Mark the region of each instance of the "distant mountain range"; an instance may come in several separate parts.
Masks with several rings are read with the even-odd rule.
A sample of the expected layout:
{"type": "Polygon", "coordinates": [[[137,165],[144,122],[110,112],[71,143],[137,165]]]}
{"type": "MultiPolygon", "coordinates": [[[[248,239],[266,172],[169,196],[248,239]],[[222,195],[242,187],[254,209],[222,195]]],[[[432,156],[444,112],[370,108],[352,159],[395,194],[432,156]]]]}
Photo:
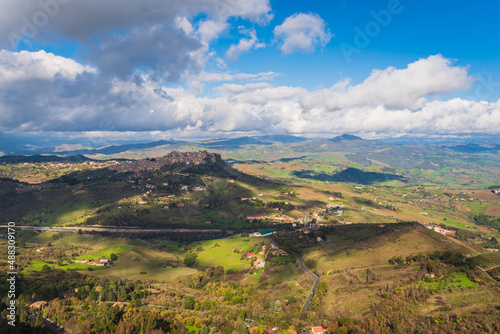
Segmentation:
{"type": "Polygon", "coordinates": [[[3,151],[4,154],[15,155],[57,154],[61,156],[84,155],[98,155],[96,154],[111,155],[135,150],[150,149],[165,146],[171,150],[178,150],[185,146],[213,149],[234,149],[241,148],[248,145],[260,145],[289,144],[306,142],[311,139],[289,135],[267,135],[265,136],[247,136],[235,138],[226,138],[195,141],[185,141],[169,139],[150,142],[130,143],[107,146],[93,149],[89,148],[69,150],[60,150],[61,146],[36,147],[28,145],[22,145],[19,140],[10,142],[2,139],[0,143],[0,155],[3,151]]]}
{"type": "Polygon", "coordinates": [[[10,156],[3,156],[0,162],[24,162],[64,161],[60,157],[76,157],[71,159],[82,159],[86,156],[107,155],[112,156],[120,153],[120,157],[127,157],[140,158],[145,155],[128,154],[143,150],[152,151],[146,154],[150,156],[166,154],[171,151],[204,150],[228,151],[246,149],[251,150],[260,147],[269,147],[276,145],[272,150],[279,152],[282,146],[286,146],[297,153],[311,154],[315,153],[342,152],[351,154],[352,160],[363,164],[371,164],[363,153],[372,152],[375,160],[394,166],[415,167],[413,157],[426,155],[432,151],[434,155],[438,150],[444,152],[444,156],[451,154],[451,152],[477,154],[486,153],[494,154],[500,152],[500,145],[481,145],[472,143],[455,145],[417,145],[411,144],[397,145],[386,142],[373,140],[367,140],[351,134],[342,134],[342,135],[327,139],[314,139],[288,135],[245,136],[236,138],[227,138],[193,141],[183,141],[170,139],[143,143],[126,143],[118,145],[114,145],[93,149],[89,148],[61,150],[61,148],[71,147],[71,145],[40,148],[21,148],[17,145],[11,149],[6,149],[4,144],[0,146],[0,151],[9,152],[10,156]],[[36,155],[24,161],[19,155],[36,155]],[[53,155],[53,157],[45,157],[45,155],[53,155]],[[404,156],[404,160],[398,159],[404,156]]]}
{"type": "Polygon", "coordinates": [[[484,146],[476,144],[466,144],[466,145],[444,146],[441,147],[446,148],[457,152],[470,153],[497,153],[500,149],[500,145],[496,145],[492,147],[484,146]]]}
{"type": "Polygon", "coordinates": [[[179,145],[186,144],[187,142],[172,140],[162,140],[146,143],[128,144],[118,145],[114,145],[96,149],[89,149],[72,151],[68,151],[58,152],[58,154],[65,155],[71,155],[76,153],[80,155],[86,155],[103,154],[108,155],[120,153],[125,152],[131,150],[135,150],[151,148],[168,145],[179,145]]]}
{"type": "Polygon", "coordinates": [[[346,140],[363,140],[363,138],[353,135],[346,134],[342,134],[342,135],[335,137],[331,139],[329,139],[333,142],[338,142],[346,140]]]}
{"type": "Polygon", "coordinates": [[[286,144],[295,143],[299,143],[308,141],[310,140],[306,138],[287,135],[269,135],[267,136],[248,136],[236,138],[211,141],[203,141],[196,143],[198,144],[207,147],[227,148],[234,147],[239,147],[247,145],[271,145],[279,143],[286,144]]]}
{"type": "Polygon", "coordinates": [[[93,161],[93,159],[88,158],[82,155],[76,155],[64,157],[53,155],[31,155],[33,156],[18,155],[14,156],[10,155],[0,156],[0,163],[33,163],[56,162],[76,162],[93,161]]]}

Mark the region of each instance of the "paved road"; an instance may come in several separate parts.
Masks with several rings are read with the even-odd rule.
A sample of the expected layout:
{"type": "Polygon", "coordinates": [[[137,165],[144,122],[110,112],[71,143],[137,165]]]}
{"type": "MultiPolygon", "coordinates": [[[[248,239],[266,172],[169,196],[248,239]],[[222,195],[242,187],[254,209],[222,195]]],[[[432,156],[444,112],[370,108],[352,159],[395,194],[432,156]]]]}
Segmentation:
{"type": "Polygon", "coordinates": [[[299,263],[299,266],[308,274],[313,278],[314,282],[313,288],[311,290],[304,306],[300,313],[302,313],[306,312],[315,292],[315,290],[319,282],[319,278],[314,274],[307,269],[303,263],[303,262],[299,254],[296,253],[296,256],[299,263]]]}
{"type": "MultiPolygon", "coordinates": [[[[174,229],[145,229],[136,227],[126,228],[102,227],[51,227],[29,226],[16,226],[16,229],[22,230],[43,231],[66,232],[77,232],[78,230],[87,231],[104,232],[127,233],[154,233],[169,232],[192,233],[221,232],[224,231],[228,233],[232,233],[234,231],[219,229],[184,229],[180,228],[174,229]]],[[[7,228],[7,226],[0,226],[0,228],[7,228]]]]}
{"type": "Polygon", "coordinates": [[[65,329],[61,326],[57,325],[56,323],[51,320],[47,318],[43,317],[43,320],[45,324],[46,328],[47,328],[51,331],[56,334],[64,334],[66,333],[65,329]]]}

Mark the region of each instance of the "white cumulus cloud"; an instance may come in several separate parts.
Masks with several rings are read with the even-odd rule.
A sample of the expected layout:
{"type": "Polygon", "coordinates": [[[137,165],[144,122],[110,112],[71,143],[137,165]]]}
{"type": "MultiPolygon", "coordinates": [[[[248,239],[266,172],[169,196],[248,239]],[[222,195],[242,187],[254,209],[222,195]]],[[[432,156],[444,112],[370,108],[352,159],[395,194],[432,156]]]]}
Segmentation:
{"type": "Polygon", "coordinates": [[[329,89],[310,91],[300,87],[277,86],[261,81],[242,83],[235,80],[259,80],[274,73],[219,73],[201,72],[187,79],[196,82],[222,82],[214,89],[215,97],[200,96],[191,90],[181,87],[164,87],[147,75],[143,75],[137,80],[126,78],[103,79],[94,68],[84,66],[72,60],[42,52],[19,52],[1,51],[0,56],[0,131],[57,131],[86,133],[120,131],[127,133],[137,131],[160,131],[181,135],[185,133],[192,137],[212,134],[275,133],[290,133],[308,135],[348,132],[376,136],[382,134],[394,136],[406,133],[417,135],[449,135],[483,133],[500,135],[500,101],[493,102],[477,101],[457,98],[441,101],[437,95],[441,93],[448,93],[467,88],[472,81],[465,67],[455,66],[450,60],[438,55],[418,60],[401,69],[390,68],[374,71],[360,84],[354,85],[348,80],[339,81],[329,89]]]}
{"type": "Polygon", "coordinates": [[[285,54],[289,54],[297,52],[312,52],[319,46],[324,46],[330,41],[333,36],[323,20],[318,14],[310,13],[297,13],[285,19],[285,20],[282,24],[275,27],[274,32],[275,39],[279,41],[281,51],[285,54]]]}
{"type": "Polygon", "coordinates": [[[82,65],[74,60],[48,53],[42,50],[37,52],[31,52],[25,51],[15,52],[4,50],[0,50],[0,84],[14,83],[15,82],[35,80],[51,80],[58,76],[65,79],[74,80],[76,76],[85,72],[92,73],[97,73],[96,69],[92,67],[82,65]]]}
{"type": "Polygon", "coordinates": [[[55,37],[78,43],[81,48],[89,52],[81,57],[89,64],[98,67],[102,75],[124,78],[142,72],[150,72],[158,80],[176,82],[185,71],[197,72],[201,70],[212,56],[209,46],[227,27],[227,22],[232,18],[238,18],[258,24],[266,24],[273,18],[269,0],[190,0],[186,1],[168,0],[96,0],[74,1],[49,0],[33,1],[1,0],[0,8],[0,49],[16,49],[19,42],[49,44],[53,42],[55,37]]]}
{"type": "Polygon", "coordinates": [[[344,81],[331,87],[331,88],[318,91],[304,98],[302,102],[306,108],[321,107],[331,110],[363,106],[374,106],[383,105],[389,108],[417,108],[425,102],[425,97],[443,93],[453,92],[462,89],[468,89],[473,80],[468,75],[466,68],[453,66],[452,62],[441,55],[433,55],[419,60],[410,64],[404,69],[397,69],[392,67],[382,70],[373,70],[369,77],[359,84],[352,86],[349,81],[344,81]]]}
{"type": "Polygon", "coordinates": [[[228,59],[233,61],[237,59],[241,53],[247,52],[253,49],[257,49],[265,47],[265,43],[259,43],[256,35],[256,32],[253,28],[249,33],[249,38],[241,38],[238,43],[231,46],[226,53],[226,56],[228,59]]]}

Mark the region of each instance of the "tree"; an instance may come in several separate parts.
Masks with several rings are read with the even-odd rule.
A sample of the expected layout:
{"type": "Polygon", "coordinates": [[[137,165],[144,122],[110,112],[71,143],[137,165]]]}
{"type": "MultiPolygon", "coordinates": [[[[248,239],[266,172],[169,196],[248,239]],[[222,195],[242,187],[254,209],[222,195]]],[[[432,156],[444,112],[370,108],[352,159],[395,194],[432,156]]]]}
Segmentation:
{"type": "Polygon", "coordinates": [[[347,326],[345,327],[352,325],[353,323],[353,322],[350,318],[346,317],[344,317],[339,320],[339,324],[342,326],[347,326]]]}
{"type": "Polygon", "coordinates": [[[112,291],[108,291],[107,295],[106,297],[108,301],[116,301],[116,296],[114,292],[112,291]]]}
{"type": "Polygon", "coordinates": [[[367,283],[369,284],[373,282],[375,276],[373,268],[369,267],[371,268],[367,268],[366,274],[367,278],[367,283]]]}
{"type": "Polygon", "coordinates": [[[193,310],[195,306],[196,301],[194,297],[193,296],[189,296],[185,298],[183,302],[183,307],[186,309],[193,310]]]}
{"type": "Polygon", "coordinates": [[[244,321],[241,317],[238,317],[237,324],[237,332],[243,334],[249,333],[248,332],[246,325],[244,321]]]}
{"type": "Polygon", "coordinates": [[[115,261],[119,258],[118,257],[115,253],[111,253],[113,254],[110,254],[110,259],[111,261],[115,261]]]}
{"type": "Polygon", "coordinates": [[[43,273],[47,273],[50,272],[51,268],[46,264],[44,264],[41,269],[42,274],[43,273]]]}
{"type": "Polygon", "coordinates": [[[317,259],[309,258],[305,260],[304,261],[304,265],[309,269],[315,269],[317,267],[317,263],[318,263],[317,259]]]}
{"type": "Polygon", "coordinates": [[[224,269],[223,267],[219,265],[220,266],[215,267],[214,271],[213,272],[214,277],[216,277],[216,278],[221,276],[224,275],[224,269]]]}
{"type": "Polygon", "coordinates": [[[193,266],[196,262],[197,258],[197,253],[187,252],[184,259],[184,264],[189,267],[193,266]]]}
{"type": "Polygon", "coordinates": [[[325,278],[321,280],[317,286],[315,294],[320,300],[327,294],[329,287],[329,283],[327,279],[325,278]]]}
{"type": "Polygon", "coordinates": [[[273,313],[278,314],[283,312],[282,306],[280,301],[279,300],[275,300],[277,301],[275,302],[272,309],[273,313]]]}
{"type": "Polygon", "coordinates": [[[400,255],[396,255],[394,256],[390,259],[389,260],[389,264],[393,264],[394,265],[398,264],[398,265],[403,263],[404,261],[403,257],[400,255]]]}
{"type": "Polygon", "coordinates": [[[43,328],[44,326],[44,321],[42,315],[42,309],[38,310],[36,314],[35,327],[38,328],[43,328]]]}

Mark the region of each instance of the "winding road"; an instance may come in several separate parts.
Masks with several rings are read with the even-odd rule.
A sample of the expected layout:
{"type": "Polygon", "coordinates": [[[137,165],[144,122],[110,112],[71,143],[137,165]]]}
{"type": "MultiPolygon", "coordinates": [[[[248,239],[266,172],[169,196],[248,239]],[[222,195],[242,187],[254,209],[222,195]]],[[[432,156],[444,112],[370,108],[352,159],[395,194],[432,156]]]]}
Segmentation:
{"type": "Polygon", "coordinates": [[[295,253],[296,256],[299,263],[299,266],[308,274],[313,278],[314,282],[314,284],[312,288],[301,312],[302,313],[306,312],[311,301],[315,293],[315,290],[319,282],[319,278],[314,274],[307,269],[303,263],[302,259],[298,253],[295,253]]]}

